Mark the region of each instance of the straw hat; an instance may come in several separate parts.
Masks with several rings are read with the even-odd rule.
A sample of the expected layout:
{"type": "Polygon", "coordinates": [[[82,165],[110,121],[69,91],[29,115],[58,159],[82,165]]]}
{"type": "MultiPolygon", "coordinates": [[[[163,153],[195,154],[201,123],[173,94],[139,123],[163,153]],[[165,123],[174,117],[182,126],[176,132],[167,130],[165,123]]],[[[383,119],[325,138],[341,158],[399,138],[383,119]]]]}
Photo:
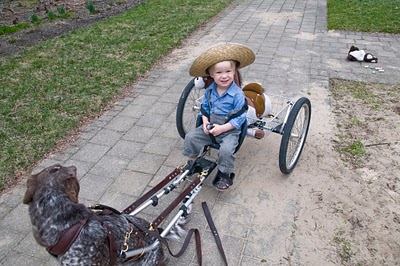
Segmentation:
{"type": "Polygon", "coordinates": [[[233,60],[239,62],[238,69],[249,65],[255,61],[255,55],[251,49],[243,45],[235,43],[227,43],[214,46],[207,50],[196,59],[193,63],[189,71],[189,74],[194,77],[206,77],[210,75],[206,71],[209,67],[217,63],[222,61],[233,60]]]}

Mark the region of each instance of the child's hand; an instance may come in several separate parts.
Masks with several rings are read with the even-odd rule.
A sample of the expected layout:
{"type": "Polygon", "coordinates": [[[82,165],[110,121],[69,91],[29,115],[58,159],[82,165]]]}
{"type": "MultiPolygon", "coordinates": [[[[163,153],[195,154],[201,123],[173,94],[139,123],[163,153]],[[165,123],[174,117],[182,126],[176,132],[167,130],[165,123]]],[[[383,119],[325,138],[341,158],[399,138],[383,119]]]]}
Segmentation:
{"type": "Polygon", "coordinates": [[[213,128],[209,130],[209,133],[213,135],[213,136],[217,136],[221,134],[230,130],[234,129],[233,125],[228,122],[222,125],[216,124],[212,124],[213,126],[213,128]]]}
{"type": "Polygon", "coordinates": [[[223,133],[224,131],[225,133],[225,129],[224,126],[217,124],[212,124],[212,128],[209,131],[209,133],[213,135],[213,136],[217,136],[223,133]]]}
{"type": "Polygon", "coordinates": [[[209,120],[206,116],[203,115],[202,117],[203,125],[203,132],[207,135],[209,135],[210,134],[208,129],[207,127],[211,124],[209,120]]]}
{"type": "Polygon", "coordinates": [[[203,123],[203,132],[207,135],[211,134],[210,133],[209,128],[212,124],[209,122],[205,122],[207,123],[203,123]]]}

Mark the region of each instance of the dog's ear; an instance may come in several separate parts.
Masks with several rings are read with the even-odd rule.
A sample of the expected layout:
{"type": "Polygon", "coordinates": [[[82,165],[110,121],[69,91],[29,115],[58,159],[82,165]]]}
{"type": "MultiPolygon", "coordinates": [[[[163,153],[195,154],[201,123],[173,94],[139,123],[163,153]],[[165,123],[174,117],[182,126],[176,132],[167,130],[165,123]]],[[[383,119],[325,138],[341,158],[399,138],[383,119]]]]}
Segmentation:
{"type": "Polygon", "coordinates": [[[67,182],[66,187],[66,191],[65,191],[71,201],[75,203],[78,203],[78,197],[80,189],[80,187],[79,182],[77,178],[73,176],[74,177],[68,177],[66,181],[67,182]]]}
{"type": "Polygon", "coordinates": [[[32,175],[28,178],[27,183],[27,191],[26,191],[23,199],[23,203],[25,204],[29,204],[33,199],[33,197],[36,191],[37,187],[37,176],[39,175],[32,175]]]}
{"type": "Polygon", "coordinates": [[[359,48],[352,45],[350,48],[349,53],[355,51],[359,51],[359,48]]]}

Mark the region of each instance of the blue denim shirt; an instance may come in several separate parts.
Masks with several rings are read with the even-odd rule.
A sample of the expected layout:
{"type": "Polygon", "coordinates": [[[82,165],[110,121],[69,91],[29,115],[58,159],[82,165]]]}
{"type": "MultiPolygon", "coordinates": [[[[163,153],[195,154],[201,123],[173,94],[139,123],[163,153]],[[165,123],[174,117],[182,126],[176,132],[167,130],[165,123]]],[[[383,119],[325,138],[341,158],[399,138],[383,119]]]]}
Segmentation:
{"type": "MultiPolygon", "coordinates": [[[[210,110],[214,114],[227,116],[229,112],[234,111],[240,111],[245,104],[246,99],[242,89],[233,82],[229,89],[219,96],[217,90],[216,91],[217,85],[214,81],[206,90],[202,104],[203,109],[210,115],[210,110]],[[210,101],[208,101],[209,90],[211,90],[210,97],[210,101]]],[[[245,122],[246,118],[246,112],[245,112],[239,116],[234,118],[229,121],[236,129],[240,129],[241,125],[245,122]]]]}

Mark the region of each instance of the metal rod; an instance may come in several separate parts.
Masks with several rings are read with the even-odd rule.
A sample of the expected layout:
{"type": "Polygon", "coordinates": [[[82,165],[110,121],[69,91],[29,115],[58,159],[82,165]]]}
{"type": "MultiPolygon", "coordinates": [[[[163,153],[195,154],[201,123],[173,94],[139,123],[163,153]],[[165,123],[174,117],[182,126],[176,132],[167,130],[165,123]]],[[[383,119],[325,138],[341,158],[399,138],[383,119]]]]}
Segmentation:
{"type": "MultiPolygon", "coordinates": [[[[184,212],[183,210],[179,210],[178,212],[171,221],[162,232],[160,235],[163,237],[165,237],[169,232],[184,212]]],[[[190,193],[191,193],[191,195],[184,204],[181,205],[184,206],[187,208],[192,202],[198,193],[201,189],[201,183],[195,187],[190,193]]]]}
{"type": "MultiPolygon", "coordinates": [[[[153,250],[157,248],[160,243],[159,240],[155,240],[154,243],[148,246],[138,249],[122,252],[121,255],[124,258],[128,258],[142,254],[153,250]]],[[[203,184],[203,182],[205,178],[202,178],[201,182],[194,188],[189,192],[190,196],[187,201],[183,204],[182,205],[188,206],[192,203],[194,199],[198,194],[202,188],[203,184]]],[[[169,232],[179,218],[183,213],[183,210],[179,210],[179,211],[167,226],[165,230],[160,234],[164,238],[169,232]]]]}
{"type": "Polygon", "coordinates": [[[292,101],[288,101],[288,109],[285,115],[285,117],[280,130],[282,131],[280,133],[282,134],[284,130],[285,125],[287,121],[292,108],[294,104],[292,101]]]}
{"type": "MultiPolygon", "coordinates": [[[[185,170],[183,173],[176,177],[174,181],[172,183],[172,187],[171,185],[165,188],[168,190],[168,193],[174,189],[174,188],[178,187],[181,182],[185,180],[187,175],[189,172],[189,170],[185,170]]],[[[154,203],[153,199],[149,199],[137,208],[132,212],[128,215],[134,215],[138,214],[138,213],[154,203]]],[[[167,192],[165,189],[156,195],[157,199],[159,199],[163,197],[167,192]]]]}

